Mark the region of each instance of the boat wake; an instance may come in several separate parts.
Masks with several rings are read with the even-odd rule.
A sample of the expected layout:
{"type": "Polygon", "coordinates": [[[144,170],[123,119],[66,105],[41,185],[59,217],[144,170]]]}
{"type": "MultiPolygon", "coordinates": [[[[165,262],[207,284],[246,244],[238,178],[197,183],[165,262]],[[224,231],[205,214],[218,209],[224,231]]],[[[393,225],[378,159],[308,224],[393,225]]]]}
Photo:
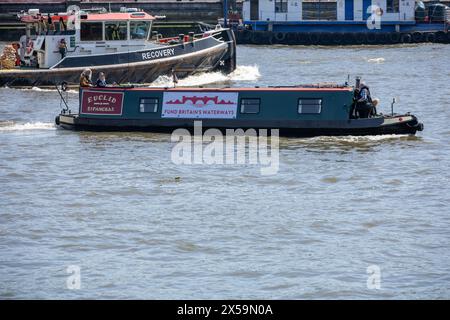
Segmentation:
{"type": "Polygon", "coordinates": [[[406,141],[421,141],[420,137],[405,134],[401,135],[391,134],[385,135],[350,136],[322,136],[307,138],[286,138],[280,140],[280,147],[285,148],[306,147],[313,150],[328,151],[332,152],[337,150],[342,151],[346,150],[348,151],[356,149],[365,150],[381,145],[396,143],[402,143],[406,141]]]}
{"type": "MultiPolygon", "coordinates": [[[[33,87],[29,88],[11,88],[7,86],[6,86],[1,89],[17,90],[27,92],[57,92],[57,90],[56,89],[48,88],[33,87]]],[[[78,90],[71,89],[66,91],[67,92],[71,94],[78,94],[78,90]]]]}
{"type": "Polygon", "coordinates": [[[316,141],[321,141],[325,142],[332,141],[337,141],[353,143],[364,142],[386,141],[389,140],[397,140],[402,139],[410,136],[406,134],[404,135],[388,134],[386,135],[377,135],[355,136],[338,136],[334,137],[330,136],[323,136],[310,138],[311,141],[315,140],[316,141]]]}
{"type": "Polygon", "coordinates": [[[371,58],[367,60],[367,62],[372,63],[382,63],[386,60],[385,59],[381,57],[379,58],[371,58]]]}
{"type": "MultiPolygon", "coordinates": [[[[215,83],[220,83],[234,81],[257,81],[261,75],[258,68],[255,64],[254,66],[238,66],[235,71],[227,75],[220,72],[216,72],[202,73],[190,76],[184,79],[180,79],[177,86],[198,86],[215,83]]],[[[149,87],[173,87],[173,82],[171,76],[164,75],[157,78],[154,82],[149,85],[149,87]]],[[[55,92],[58,90],[51,88],[42,88],[38,87],[26,88],[13,88],[5,87],[2,89],[11,89],[29,92],[55,92]]],[[[71,89],[66,91],[71,94],[78,94],[78,89],[71,89]]]]}
{"type": "Polygon", "coordinates": [[[55,125],[54,123],[36,122],[20,123],[16,123],[13,121],[0,121],[0,132],[19,131],[41,130],[52,130],[56,129],[55,125]]]}
{"type": "MultiPolygon", "coordinates": [[[[260,76],[259,70],[257,66],[238,66],[235,71],[227,75],[220,72],[203,73],[190,76],[184,79],[179,79],[177,86],[197,86],[215,83],[234,81],[253,81],[257,80],[260,76]]],[[[172,87],[173,85],[172,77],[165,75],[157,78],[149,87],[172,87]]]]}

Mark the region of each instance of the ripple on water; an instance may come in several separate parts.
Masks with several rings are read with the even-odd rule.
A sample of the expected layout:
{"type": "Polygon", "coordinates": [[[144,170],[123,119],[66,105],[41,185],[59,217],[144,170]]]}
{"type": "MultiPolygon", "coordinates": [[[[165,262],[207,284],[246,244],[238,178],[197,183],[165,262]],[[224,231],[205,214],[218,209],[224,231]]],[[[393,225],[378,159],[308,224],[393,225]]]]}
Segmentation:
{"type": "MultiPolygon", "coordinates": [[[[219,83],[234,86],[292,85],[328,81],[345,82],[348,74],[360,74],[370,86],[373,94],[381,99],[380,112],[389,113],[392,96],[400,96],[395,111],[416,113],[426,128],[416,136],[397,136],[280,138],[280,169],[275,176],[262,176],[254,165],[211,166],[203,165],[181,166],[172,163],[170,134],[73,132],[54,129],[53,120],[59,109],[59,97],[54,91],[0,89],[0,176],[0,298],[91,298],[184,299],[188,298],[249,299],[286,298],[300,299],[445,298],[450,296],[448,271],[449,187],[449,131],[448,127],[450,86],[441,86],[437,95],[430,90],[436,83],[448,83],[448,72],[441,72],[450,53],[450,46],[434,44],[413,46],[292,47],[238,46],[238,68],[232,76],[205,74],[182,80],[184,84],[219,83]],[[81,266],[82,290],[65,290],[68,265],[81,266]],[[367,267],[374,264],[381,267],[382,291],[367,290],[367,267]],[[433,60],[424,54],[424,48],[433,53],[433,60]],[[265,63],[255,62],[255,57],[264,57],[265,63]]],[[[160,84],[172,83],[167,77],[160,84]]],[[[69,97],[75,103],[76,92],[69,97]]]]}

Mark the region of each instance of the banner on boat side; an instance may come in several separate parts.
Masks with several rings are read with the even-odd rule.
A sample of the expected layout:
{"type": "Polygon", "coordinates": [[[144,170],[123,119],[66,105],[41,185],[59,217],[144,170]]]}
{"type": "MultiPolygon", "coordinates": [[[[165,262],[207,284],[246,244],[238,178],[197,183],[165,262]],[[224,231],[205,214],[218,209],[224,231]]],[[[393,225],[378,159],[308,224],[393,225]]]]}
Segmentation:
{"type": "Polygon", "coordinates": [[[236,118],[238,102],[238,92],[164,92],[161,117],[166,118],[181,118],[216,119],[231,119],[236,118]]]}
{"type": "Polygon", "coordinates": [[[81,103],[80,114],[102,115],[122,115],[123,103],[123,92],[115,92],[95,91],[83,90],[82,94],[81,103]]]}

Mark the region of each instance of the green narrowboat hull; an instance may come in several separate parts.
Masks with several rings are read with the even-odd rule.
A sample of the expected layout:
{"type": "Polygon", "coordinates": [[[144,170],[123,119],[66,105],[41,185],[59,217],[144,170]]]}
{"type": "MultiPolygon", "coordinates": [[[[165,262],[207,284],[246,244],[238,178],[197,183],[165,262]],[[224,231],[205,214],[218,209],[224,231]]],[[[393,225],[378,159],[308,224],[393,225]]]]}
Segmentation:
{"type": "Polygon", "coordinates": [[[212,128],[224,131],[228,129],[278,129],[281,136],[310,137],[324,135],[331,136],[354,135],[410,134],[423,130],[423,126],[414,115],[409,114],[388,116],[378,115],[370,118],[350,119],[350,111],[353,101],[353,88],[345,85],[340,87],[295,87],[273,88],[225,88],[221,89],[191,88],[88,88],[80,91],[80,103],[78,113],[73,114],[65,111],[56,117],[56,124],[65,129],[95,131],[136,131],[171,132],[180,127],[194,132],[194,125],[201,125],[201,130],[205,131],[212,128]],[[247,103],[253,103],[251,113],[246,112],[247,103]],[[150,102],[151,110],[146,109],[150,102]],[[100,107],[95,106],[95,99],[100,107]]]}

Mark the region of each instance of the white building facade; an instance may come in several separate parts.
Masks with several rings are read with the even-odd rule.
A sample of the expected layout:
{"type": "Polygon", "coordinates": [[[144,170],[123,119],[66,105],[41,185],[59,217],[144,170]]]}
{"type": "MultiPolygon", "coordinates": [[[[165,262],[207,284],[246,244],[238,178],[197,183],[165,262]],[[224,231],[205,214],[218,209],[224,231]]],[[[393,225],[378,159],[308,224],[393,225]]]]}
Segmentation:
{"type": "Polygon", "coordinates": [[[376,12],[382,21],[415,21],[415,0],[245,0],[243,4],[243,17],[244,21],[329,21],[365,21],[373,12],[372,10],[378,7],[381,9],[376,12]]]}

